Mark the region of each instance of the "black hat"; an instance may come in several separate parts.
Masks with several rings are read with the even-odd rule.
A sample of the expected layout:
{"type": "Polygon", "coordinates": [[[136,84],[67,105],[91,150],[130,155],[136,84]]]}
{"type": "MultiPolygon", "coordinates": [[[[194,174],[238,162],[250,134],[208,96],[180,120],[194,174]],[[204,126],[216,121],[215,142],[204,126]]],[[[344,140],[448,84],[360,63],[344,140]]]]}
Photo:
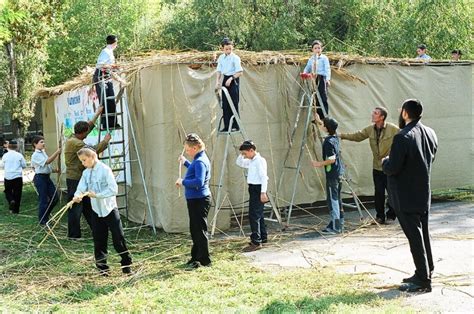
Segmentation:
{"type": "Polygon", "coordinates": [[[117,40],[117,36],[115,35],[108,35],[106,38],[107,45],[108,43],[109,45],[115,43],[117,40]]]}
{"type": "Polygon", "coordinates": [[[223,38],[221,42],[221,46],[232,45],[233,45],[233,41],[231,40],[227,37],[226,37],[224,38],[223,38]]]}
{"type": "Polygon", "coordinates": [[[16,140],[12,140],[8,142],[10,143],[8,144],[13,145],[17,145],[18,144],[16,140]]]}
{"type": "Polygon", "coordinates": [[[428,49],[427,48],[425,44],[421,44],[416,47],[423,50],[424,50],[428,49]]]}
{"type": "Polygon", "coordinates": [[[328,131],[329,134],[333,134],[336,132],[338,125],[338,124],[337,120],[334,119],[329,117],[325,117],[323,121],[323,125],[325,126],[328,131]]]}
{"type": "Polygon", "coordinates": [[[251,140],[245,140],[241,145],[239,148],[240,151],[244,150],[248,150],[252,149],[256,150],[256,147],[253,141],[251,140]]]}
{"type": "Polygon", "coordinates": [[[462,53],[460,49],[455,49],[450,53],[455,54],[462,55],[462,53]]]}

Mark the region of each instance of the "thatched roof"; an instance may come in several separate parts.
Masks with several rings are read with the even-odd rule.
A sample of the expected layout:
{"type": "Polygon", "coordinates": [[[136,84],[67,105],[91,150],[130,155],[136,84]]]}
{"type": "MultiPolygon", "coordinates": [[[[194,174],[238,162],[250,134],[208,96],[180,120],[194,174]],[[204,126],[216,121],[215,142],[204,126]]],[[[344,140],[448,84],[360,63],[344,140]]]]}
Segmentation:
{"type": "MultiPolygon", "coordinates": [[[[160,64],[187,64],[195,70],[203,65],[215,66],[217,58],[221,52],[207,52],[193,51],[179,52],[162,50],[164,51],[156,51],[124,60],[118,63],[122,73],[128,76],[142,69],[160,64]]],[[[366,57],[355,55],[350,55],[339,53],[325,52],[330,61],[332,70],[346,78],[363,82],[364,81],[348,72],[343,68],[353,64],[359,63],[368,64],[393,64],[407,66],[413,66],[428,65],[433,66],[440,65],[463,64],[471,64],[471,61],[455,62],[448,60],[432,60],[428,63],[420,59],[408,59],[377,57],[366,57]]],[[[236,50],[236,54],[240,56],[243,65],[252,66],[274,64],[294,64],[298,65],[306,63],[310,55],[308,51],[268,51],[256,52],[236,50]]],[[[43,88],[36,92],[37,97],[45,98],[61,94],[67,91],[73,90],[92,83],[92,75],[94,71],[94,67],[87,67],[81,71],[79,75],[73,79],[55,87],[43,88]]]]}

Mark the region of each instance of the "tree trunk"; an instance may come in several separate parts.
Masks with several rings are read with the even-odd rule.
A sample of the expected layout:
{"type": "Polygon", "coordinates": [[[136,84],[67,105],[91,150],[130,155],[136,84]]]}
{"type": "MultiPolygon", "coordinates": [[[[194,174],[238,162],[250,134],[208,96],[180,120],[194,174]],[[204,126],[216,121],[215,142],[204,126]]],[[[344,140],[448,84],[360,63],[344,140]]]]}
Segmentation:
{"type": "MultiPolygon", "coordinates": [[[[17,66],[16,57],[14,51],[14,42],[12,41],[5,44],[7,59],[8,57],[9,71],[9,80],[10,84],[9,89],[9,97],[13,105],[16,106],[18,105],[18,85],[17,66]]],[[[20,136],[20,124],[18,120],[12,118],[11,121],[12,133],[14,139],[20,136]]]]}

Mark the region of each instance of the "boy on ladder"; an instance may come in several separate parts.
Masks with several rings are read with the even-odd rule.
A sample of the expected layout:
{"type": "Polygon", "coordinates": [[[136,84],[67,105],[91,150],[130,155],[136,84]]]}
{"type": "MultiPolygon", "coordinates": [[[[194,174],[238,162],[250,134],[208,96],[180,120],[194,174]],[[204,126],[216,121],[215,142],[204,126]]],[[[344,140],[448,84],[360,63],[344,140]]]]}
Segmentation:
{"type": "MultiPolygon", "coordinates": [[[[312,42],[312,47],[313,55],[309,59],[304,69],[304,74],[311,74],[316,81],[316,85],[319,92],[322,104],[318,104],[319,107],[324,106],[325,112],[327,115],[329,112],[327,97],[327,89],[330,85],[331,76],[331,72],[329,60],[327,56],[322,53],[323,47],[321,41],[316,40],[312,42]]],[[[321,108],[317,108],[317,112],[320,119],[324,119],[324,113],[321,108]]]]}
{"type": "MultiPolygon", "coordinates": [[[[239,103],[239,89],[240,77],[242,76],[243,72],[241,65],[240,57],[233,53],[233,42],[228,38],[224,38],[221,43],[221,46],[224,53],[219,56],[218,60],[216,85],[215,90],[219,91],[222,86],[226,87],[229,93],[237,113],[239,113],[238,105],[239,103]]],[[[230,121],[233,115],[230,105],[226,96],[223,94],[222,103],[224,127],[218,132],[238,131],[240,128],[236,120],[233,120],[232,126],[230,126],[230,121]]]]}

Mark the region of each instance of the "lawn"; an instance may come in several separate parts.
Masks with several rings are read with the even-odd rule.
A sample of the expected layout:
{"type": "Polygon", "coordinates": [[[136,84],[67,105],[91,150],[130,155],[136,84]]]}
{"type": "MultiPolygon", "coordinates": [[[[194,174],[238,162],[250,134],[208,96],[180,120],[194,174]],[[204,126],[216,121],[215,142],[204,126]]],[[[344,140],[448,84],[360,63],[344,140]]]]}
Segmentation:
{"type": "MultiPolygon", "coordinates": [[[[156,236],[148,229],[127,223],[126,236],[134,261],[134,276],[121,275],[119,260],[110,242],[109,249],[112,272],[110,277],[100,277],[94,268],[92,239],[89,230],[82,241],[71,241],[66,238],[66,217],[54,231],[65,251],[50,236],[39,249],[38,244],[46,233],[37,225],[36,195],[30,184],[25,189],[20,215],[9,214],[4,201],[0,202],[0,306],[3,311],[117,312],[142,311],[165,312],[264,312],[279,313],[306,312],[394,312],[412,312],[409,308],[402,307],[400,300],[385,300],[370,289],[371,282],[367,275],[341,275],[328,268],[298,269],[271,269],[263,270],[252,266],[239,250],[246,244],[246,239],[216,239],[211,242],[213,266],[187,272],[183,265],[188,258],[191,243],[188,234],[167,234],[161,231],[156,236]]],[[[272,239],[273,245],[285,240],[286,236],[278,235],[272,239]]]]}

